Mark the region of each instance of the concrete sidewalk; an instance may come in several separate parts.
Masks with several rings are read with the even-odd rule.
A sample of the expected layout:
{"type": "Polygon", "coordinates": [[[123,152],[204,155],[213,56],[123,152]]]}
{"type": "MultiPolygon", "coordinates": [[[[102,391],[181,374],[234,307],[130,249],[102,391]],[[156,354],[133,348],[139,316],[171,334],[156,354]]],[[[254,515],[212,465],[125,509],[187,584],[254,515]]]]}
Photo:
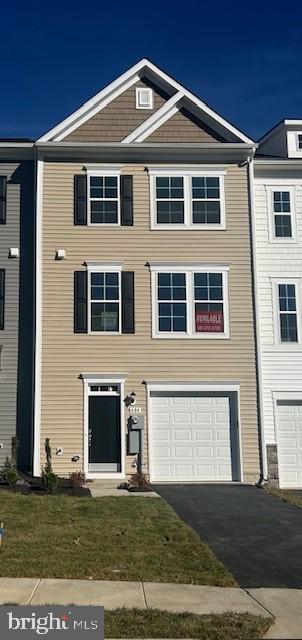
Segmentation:
{"type": "Polygon", "coordinates": [[[268,588],[245,590],[238,588],[228,588],[204,586],[140,582],[83,580],[37,579],[0,578],[0,604],[27,604],[38,605],[47,604],[104,605],[105,609],[115,609],[120,607],[145,609],[154,608],[176,612],[189,612],[201,615],[208,614],[222,614],[227,612],[246,613],[265,616],[273,616],[277,619],[267,634],[266,639],[293,640],[302,640],[302,589],[272,589],[268,588]]]}

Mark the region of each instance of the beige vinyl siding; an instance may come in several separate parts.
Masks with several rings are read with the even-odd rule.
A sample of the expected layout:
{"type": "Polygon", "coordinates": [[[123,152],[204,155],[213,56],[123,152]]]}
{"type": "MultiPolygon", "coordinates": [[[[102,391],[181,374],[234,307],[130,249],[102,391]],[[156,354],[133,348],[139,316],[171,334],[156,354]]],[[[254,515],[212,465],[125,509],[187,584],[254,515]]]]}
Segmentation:
{"type": "Polygon", "coordinates": [[[158,89],[153,87],[153,109],[136,109],[136,87],[140,87],[151,86],[149,82],[141,80],[116,98],[106,107],[66,137],[65,141],[92,142],[119,142],[146,120],[166,102],[167,96],[158,89]]]}
{"type": "MultiPolygon", "coordinates": [[[[134,176],[134,227],[84,227],[73,225],[73,176],[83,171],[83,164],[45,163],[44,181],[43,232],[43,311],[42,420],[41,447],[44,460],[43,441],[49,436],[53,447],[63,447],[65,453],[60,457],[54,456],[54,468],[61,474],[77,469],[79,465],[71,462],[71,457],[76,454],[83,456],[83,382],[79,377],[81,373],[126,374],[125,393],[137,393],[137,404],[147,416],[145,380],[171,381],[224,382],[239,383],[241,390],[240,403],[244,473],[246,479],[257,477],[259,466],[257,426],[255,356],[253,330],[248,202],[246,168],[228,167],[225,178],[227,230],[223,231],[150,231],[149,178],[144,166],[125,166],[123,172],[134,176]],[[150,274],[147,261],[164,261],[224,262],[230,265],[229,281],[230,301],[230,340],[151,339],[151,295],[150,274]],[[73,334],[73,272],[82,269],[85,260],[96,261],[123,261],[123,270],[133,270],[135,274],[135,334],[118,336],[73,334]],[[55,248],[65,248],[66,261],[54,261],[55,248]]],[[[127,467],[129,473],[132,456],[127,467]]]]}
{"type": "Polygon", "coordinates": [[[184,112],[179,111],[173,116],[146,139],[147,142],[158,142],[177,143],[189,142],[193,143],[216,142],[222,141],[222,139],[215,133],[200,123],[195,122],[193,117],[191,117],[186,111],[184,112]]]}

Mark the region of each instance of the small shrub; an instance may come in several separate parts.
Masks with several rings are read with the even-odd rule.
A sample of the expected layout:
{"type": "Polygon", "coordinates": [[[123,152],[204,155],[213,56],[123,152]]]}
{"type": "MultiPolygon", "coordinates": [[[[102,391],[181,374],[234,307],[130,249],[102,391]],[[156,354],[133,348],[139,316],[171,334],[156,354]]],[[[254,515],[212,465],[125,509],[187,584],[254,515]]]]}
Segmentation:
{"type": "Polygon", "coordinates": [[[86,481],[86,477],[84,472],[80,471],[76,471],[69,474],[69,480],[71,487],[75,488],[79,488],[83,486],[84,485],[86,481]]]}
{"type": "Polygon", "coordinates": [[[52,456],[50,442],[49,437],[45,441],[45,445],[46,461],[45,465],[42,470],[41,481],[42,487],[49,493],[54,492],[57,487],[58,483],[58,479],[57,475],[53,472],[52,468],[52,464],[51,460],[52,456]]]}
{"type": "Polygon", "coordinates": [[[5,463],[0,471],[0,481],[8,484],[12,486],[16,485],[18,480],[17,464],[18,450],[19,444],[17,438],[13,436],[11,439],[11,457],[6,457],[5,463]]]}
{"type": "Polygon", "coordinates": [[[18,480],[18,474],[13,460],[8,457],[7,457],[3,466],[0,473],[1,481],[8,484],[12,486],[16,485],[16,484],[18,480]]]}
{"type": "Polygon", "coordinates": [[[150,484],[149,480],[145,474],[141,472],[138,472],[131,476],[129,480],[129,485],[132,487],[141,487],[150,488],[150,484]]]}

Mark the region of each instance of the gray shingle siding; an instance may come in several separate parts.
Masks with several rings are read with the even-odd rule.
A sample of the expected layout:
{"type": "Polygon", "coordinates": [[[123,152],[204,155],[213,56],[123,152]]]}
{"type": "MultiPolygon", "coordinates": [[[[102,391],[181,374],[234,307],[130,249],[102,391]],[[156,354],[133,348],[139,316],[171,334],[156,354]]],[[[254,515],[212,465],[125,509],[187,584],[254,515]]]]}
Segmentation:
{"type": "Polygon", "coordinates": [[[0,447],[0,466],[11,451],[11,438],[17,433],[20,444],[20,458],[21,466],[30,468],[31,451],[32,411],[33,314],[33,223],[34,201],[34,170],[33,161],[23,160],[19,162],[4,161],[0,159],[0,175],[7,175],[7,197],[6,224],[0,226],[0,268],[5,268],[5,306],[4,329],[0,331],[1,360],[0,379],[0,447]],[[17,247],[20,251],[20,258],[9,258],[8,254],[11,247],[17,247]],[[21,331],[19,336],[19,318],[21,331]]]}

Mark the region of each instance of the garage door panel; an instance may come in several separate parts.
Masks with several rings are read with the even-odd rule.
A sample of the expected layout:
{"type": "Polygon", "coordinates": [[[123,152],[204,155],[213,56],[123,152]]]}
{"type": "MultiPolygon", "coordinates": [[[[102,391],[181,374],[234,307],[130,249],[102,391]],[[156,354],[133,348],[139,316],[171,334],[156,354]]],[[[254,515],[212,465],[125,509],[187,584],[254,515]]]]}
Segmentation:
{"type": "Polygon", "coordinates": [[[277,404],[277,434],[278,456],[279,476],[280,486],[284,488],[302,488],[302,405],[301,401],[279,401],[277,404]]]}
{"type": "Polygon", "coordinates": [[[228,396],[219,397],[170,395],[166,398],[151,396],[151,426],[150,453],[152,460],[152,481],[159,481],[169,480],[174,481],[188,481],[193,480],[208,481],[227,481],[232,480],[232,468],[230,436],[231,425],[230,420],[230,401],[228,396]],[[166,407],[169,402],[169,429],[167,429],[165,423],[162,419],[162,415],[167,416],[166,407]],[[163,458],[166,458],[167,465],[164,471],[162,463],[163,458]],[[165,412],[159,410],[165,406],[165,412]]]}
{"type": "Polygon", "coordinates": [[[214,458],[214,448],[212,447],[206,447],[200,448],[202,447],[197,447],[195,451],[195,455],[196,459],[200,460],[202,459],[206,461],[209,459],[214,458]]]}
{"type": "Polygon", "coordinates": [[[175,412],[174,413],[174,420],[175,424],[179,424],[182,425],[186,424],[190,424],[191,420],[189,419],[191,418],[190,414],[186,413],[181,413],[177,411],[175,412]]]}
{"type": "Polygon", "coordinates": [[[200,425],[200,429],[199,429],[195,431],[195,440],[198,441],[210,441],[214,440],[214,435],[213,431],[205,430],[202,429],[200,425]]]}
{"type": "Polygon", "coordinates": [[[192,432],[189,430],[179,429],[181,430],[175,430],[174,435],[173,433],[172,438],[173,436],[175,441],[184,441],[184,442],[188,441],[192,441],[192,432]]]}

